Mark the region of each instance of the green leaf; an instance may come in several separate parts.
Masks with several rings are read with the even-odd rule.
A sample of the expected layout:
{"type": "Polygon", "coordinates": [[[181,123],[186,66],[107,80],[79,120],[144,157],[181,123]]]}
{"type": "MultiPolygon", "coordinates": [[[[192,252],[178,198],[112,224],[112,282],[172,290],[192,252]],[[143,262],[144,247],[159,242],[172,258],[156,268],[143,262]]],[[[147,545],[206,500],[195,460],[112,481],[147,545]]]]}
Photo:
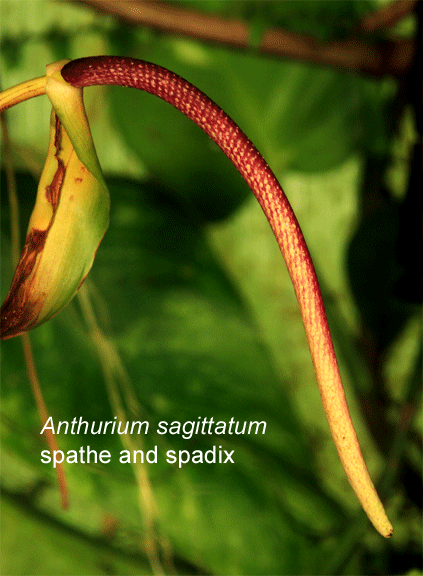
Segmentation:
{"type": "Polygon", "coordinates": [[[32,576],[36,574],[47,576],[73,576],[80,574],[97,576],[111,574],[148,574],[150,569],[147,559],[143,557],[136,559],[123,555],[109,546],[105,537],[94,538],[53,521],[48,517],[28,507],[18,498],[7,498],[3,493],[1,502],[2,514],[1,522],[2,534],[2,552],[1,573],[13,576],[32,576]],[[24,547],[26,554],[21,554],[24,547]]]}
{"type": "MultiPolygon", "coordinates": [[[[176,555],[206,570],[219,573],[278,574],[307,573],[315,563],[319,549],[309,548],[307,536],[322,537],[344,516],[337,506],[319,487],[303,432],[279,377],[237,290],[222,271],[206,241],[202,230],[168,199],[163,188],[113,178],[107,182],[113,198],[110,229],[99,250],[91,276],[95,284],[94,301],[99,314],[110,316],[112,332],[139,402],[154,431],[158,421],[194,421],[203,416],[217,420],[267,421],[266,435],[222,436],[198,435],[187,441],[178,436],[147,435],[147,446],[159,445],[160,462],[148,468],[157,504],[160,529],[173,543],[176,555]],[[187,465],[180,471],[163,462],[165,450],[209,450],[215,445],[235,452],[235,465],[187,465]],[[251,547],[251,541],[259,542],[259,552],[251,547]]],[[[112,416],[99,362],[76,306],[71,305],[58,317],[33,331],[32,338],[39,375],[49,410],[56,420],[68,421],[80,416],[87,421],[111,420],[112,416]]],[[[119,524],[144,530],[137,513],[137,499],[130,466],[118,464],[116,457],[122,448],[118,435],[87,436],[61,435],[57,438],[61,450],[76,449],[87,444],[98,450],[108,449],[116,458],[105,467],[68,464],[72,516],[83,531],[98,529],[98,507],[117,517],[119,524]]],[[[36,477],[55,479],[48,467],[40,463],[40,451],[44,449],[17,339],[4,342],[3,383],[3,410],[7,417],[3,443],[27,462],[36,477]],[[20,426],[19,435],[12,431],[20,426]]]]}

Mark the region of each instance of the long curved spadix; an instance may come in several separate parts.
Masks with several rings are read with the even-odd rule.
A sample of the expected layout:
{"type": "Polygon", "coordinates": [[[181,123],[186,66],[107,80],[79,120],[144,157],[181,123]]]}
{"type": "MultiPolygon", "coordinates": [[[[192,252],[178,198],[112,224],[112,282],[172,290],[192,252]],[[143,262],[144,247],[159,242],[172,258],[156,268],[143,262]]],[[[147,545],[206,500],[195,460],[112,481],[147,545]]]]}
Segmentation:
{"type": "MultiPolygon", "coordinates": [[[[342,463],[351,485],[373,525],[385,537],[392,536],[392,527],[376,491],[364,461],[349,412],[330,334],[321,294],[311,258],[298,223],[287,198],[275,176],[257,149],[235,123],[213,102],[203,93],[190,83],[170,71],[149,62],[121,57],[100,56],[79,59],[65,64],[60,72],[56,69],[50,73],[51,79],[60,84],[55,90],[56,101],[54,105],[60,118],[66,127],[73,117],[73,108],[65,107],[63,101],[66,92],[64,84],[78,88],[93,85],[104,85],[111,84],[136,88],[154,94],[174,106],[204,130],[229,158],[250,187],[260,204],[271,226],[288,268],[298,300],[327,420],[342,463]]],[[[91,211],[97,207],[103,212],[107,203],[104,196],[98,192],[94,194],[94,203],[85,205],[91,211]]],[[[70,138],[77,151],[87,149],[87,141],[79,142],[78,128],[70,138]]],[[[102,227],[97,227],[97,220],[93,217],[96,241],[100,239],[102,227]]],[[[57,173],[50,168],[46,182],[50,183],[57,173]]],[[[45,216],[42,231],[48,228],[50,220],[45,216]]],[[[56,154],[54,142],[49,153],[51,158],[56,154]]],[[[90,266],[85,266],[80,275],[82,279],[90,266]]],[[[71,252],[84,248],[75,245],[71,252]]],[[[36,325],[26,323],[25,330],[36,325]]],[[[59,274],[55,276],[57,284],[60,280],[59,274]]],[[[48,79],[46,91],[50,91],[48,79]]],[[[81,160],[89,163],[81,154],[81,160]]]]}

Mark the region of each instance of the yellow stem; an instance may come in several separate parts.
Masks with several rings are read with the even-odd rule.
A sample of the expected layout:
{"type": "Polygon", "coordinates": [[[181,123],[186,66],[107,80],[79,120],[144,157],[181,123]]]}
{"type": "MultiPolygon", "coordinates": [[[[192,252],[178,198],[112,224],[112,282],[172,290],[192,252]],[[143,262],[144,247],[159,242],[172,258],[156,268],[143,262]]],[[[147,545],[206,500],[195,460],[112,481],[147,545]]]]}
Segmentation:
{"type": "Polygon", "coordinates": [[[33,97],[45,94],[46,88],[47,77],[43,76],[29,80],[8,89],[0,93],[0,113],[8,108],[33,97]]]}
{"type": "MultiPolygon", "coordinates": [[[[44,428],[49,416],[47,408],[42,395],[41,388],[38,378],[32,351],[30,340],[28,333],[21,334],[26,366],[32,390],[37,406],[41,422],[44,428]]],[[[68,497],[66,480],[66,476],[63,465],[61,463],[56,466],[56,472],[61,498],[62,509],[65,510],[68,508],[68,497]]],[[[44,430],[45,439],[51,452],[59,450],[55,437],[50,430],[44,430]]]]}

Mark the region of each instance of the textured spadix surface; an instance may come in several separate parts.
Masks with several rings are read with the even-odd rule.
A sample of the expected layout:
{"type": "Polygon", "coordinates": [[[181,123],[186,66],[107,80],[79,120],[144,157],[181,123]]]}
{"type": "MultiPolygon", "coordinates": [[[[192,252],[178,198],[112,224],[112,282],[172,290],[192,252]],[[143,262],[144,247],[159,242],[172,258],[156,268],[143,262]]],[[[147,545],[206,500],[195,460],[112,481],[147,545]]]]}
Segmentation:
{"type": "Polygon", "coordinates": [[[140,60],[128,58],[102,56],[79,59],[66,64],[62,70],[63,78],[75,87],[111,84],[137,88],[158,96],[178,109],[204,130],[231,160],[253,192],[261,206],[271,226],[288,268],[299,304],[308,341],[326,417],[343,466],[351,485],[368,516],[378,531],[387,538],[391,536],[392,528],[365,464],[350,415],[328,325],[322,298],[313,264],[297,220],[286,196],[275,176],[257,149],[235,123],[213,102],[203,93],[181,77],[159,66],[140,60]]]}

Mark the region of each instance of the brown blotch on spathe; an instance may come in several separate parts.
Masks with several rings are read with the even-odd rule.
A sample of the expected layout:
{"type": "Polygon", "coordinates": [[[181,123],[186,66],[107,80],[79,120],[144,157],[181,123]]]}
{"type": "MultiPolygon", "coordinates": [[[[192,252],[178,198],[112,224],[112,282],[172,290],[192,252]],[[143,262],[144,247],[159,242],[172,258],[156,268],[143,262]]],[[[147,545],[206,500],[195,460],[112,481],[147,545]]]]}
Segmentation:
{"type": "Polygon", "coordinates": [[[39,294],[36,299],[32,292],[32,286],[35,272],[31,280],[29,277],[35,270],[38,256],[44,247],[50,225],[48,229],[43,231],[35,229],[31,230],[28,234],[12,282],[9,292],[4,302],[1,307],[0,320],[0,335],[1,339],[6,339],[17,335],[26,331],[36,322],[44,301],[45,296],[40,298],[39,294]]]}
{"type": "Polygon", "coordinates": [[[52,206],[54,214],[60,199],[60,194],[64,179],[66,170],[63,161],[59,156],[61,150],[62,130],[62,126],[57,116],[56,115],[55,135],[55,139],[54,143],[56,148],[55,157],[58,163],[58,166],[51,183],[45,187],[46,198],[52,206]]]}

